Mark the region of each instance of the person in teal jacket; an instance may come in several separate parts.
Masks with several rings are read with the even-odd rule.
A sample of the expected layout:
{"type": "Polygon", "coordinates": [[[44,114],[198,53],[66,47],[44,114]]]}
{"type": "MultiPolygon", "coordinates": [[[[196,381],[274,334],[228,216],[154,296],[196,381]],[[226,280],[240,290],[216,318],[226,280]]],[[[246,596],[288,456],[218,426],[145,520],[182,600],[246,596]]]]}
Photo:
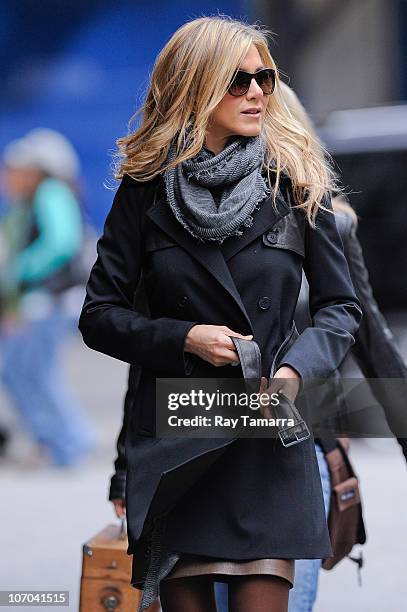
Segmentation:
{"type": "Polygon", "coordinates": [[[2,380],[22,418],[41,450],[55,466],[69,466],[79,462],[94,445],[95,439],[93,427],[84,416],[72,391],[68,388],[60,367],[59,350],[68,333],[74,331],[77,312],[74,304],[80,305],[84,280],[80,266],[84,234],[81,210],[73,186],[79,170],[79,163],[73,147],[63,135],[49,129],[36,129],[5,147],[3,158],[4,163],[3,182],[9,205],[2,222],[3,242],[6,246],[0,270],[0,298],[2,311],[1,342],[3,357],[2,380]]]}

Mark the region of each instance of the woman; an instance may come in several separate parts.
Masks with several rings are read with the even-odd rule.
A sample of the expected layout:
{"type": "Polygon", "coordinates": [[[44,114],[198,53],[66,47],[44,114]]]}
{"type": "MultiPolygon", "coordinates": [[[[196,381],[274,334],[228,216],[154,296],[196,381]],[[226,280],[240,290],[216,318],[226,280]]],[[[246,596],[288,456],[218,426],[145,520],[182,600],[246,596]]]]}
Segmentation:
{"type": "Polygon", "coordinates": [[[79,325],[87,346],[142,368],[126,439],[127,474],[126,487],[129,554],[133,554],[132,585],[144,589],[141,611],[160,593],[163,611],[214,611],[213,576],[230,582],[230,610],[285,611],[293,575],[293,558],[324,558],[331,554],[313,438],[286,449],[275,439],[220,439],[154,438],[155,379],[168,377],[239,378],[242,373],[232,337],[256,341],[262,353],[262,376],[268,376],[273,362],[273,388],[285,389],[305,385],[308,378],[330,376],[352,345],[361,317],[334,220],[329,195],[335,181],[319,146],[291,116],[281,98],[277,69],[268,49],[266,33],[259,28],[224,17],[203,17],[183,25],[173,36],[156,59],[140,128],[119,141],[122,157],[116,177],[122,179],[98,245],[98,258],[91,272],[79,325]],[[303,266],[308,277],[313,326],[296,335],[293,320],[303,266]],[[147,318],[132,308],[135,288],[143,275],[151,316],[147,318]],[[277,225],[282,224],[291,241],[274,249],[277,225]]]}
{"type": "MultiPolygon", "coordinates": [[[[382,378],[407,378],[407,369],[399,352],[395,339],[379,309],[373,296],[361,248],[356,233],[357,217],[350,205],[337,197],[332,200],[337,227],[342,241],[352,280],[364,314],[361,324],[355,336],[355,344],[339,369],[345,368],[349,358],[354,357],[362,371],[368,374],[367,383],[374,378],[376,383],[372,390],[374,395],[382,378]],[[382,359],[383,352],[387,355],[387,359],[382,359]]],[[[117,441],[117,456],[114,463],[115,470],[111,478],[109,490],[109,499],[113,504],[118,517],[124,516],[126,507],[125,498],[126,466],[125,447],[125,434],[131,408],[134,404],[134,395],[136,390],[139,370],[138,366],[132,365],[129,370],[129,384],[124,402],[123,421],[117,441]]],[[[321,559],[296,560],[295,569],[295,584],[289,595],[289,612],[308,612],[313,609],[317,594],[318,578],[321,559]]],[[[292,89],[281,82],[280,87],[290,111],[310,132],[314,129],[304,108],[292,89]]],[[[376,398],[382,407],[395,436],[402,428],[393,425],[399,411],[395,397],[389,397],[387,385],[383,384],[382,394],[376,398]]],[[[320,473],[326,511],[328,512],[331,493],[329,471],[321,445],[315,440],[316,451],[320,473]]],[[[311,323],[308,307],[308,290],[304,278],[295,315],[298,330],[308,327],[311,323]]],[[[227,610],[227,585],[221,583],[215,585],[218,612],[227,610]]],[[[135,297],[138,310],[147,309],[142,283],[139,283],[135,297]]],[[[397,438],[406,458],[406,439],[397,438]]]]}

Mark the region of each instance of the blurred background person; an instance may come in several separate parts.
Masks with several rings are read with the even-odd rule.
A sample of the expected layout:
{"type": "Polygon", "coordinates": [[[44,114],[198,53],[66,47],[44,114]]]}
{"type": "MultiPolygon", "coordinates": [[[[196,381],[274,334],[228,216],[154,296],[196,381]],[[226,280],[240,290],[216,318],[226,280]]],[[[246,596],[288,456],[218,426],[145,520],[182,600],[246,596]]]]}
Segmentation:
{"type": "MultiPolygon", "coordinates": [[[[336,373],[336,378],[346,375],[347,362],[352,354],[360,370],[360,376],[365,376],[374,396],[383,409],[383,415],[400,446],[402,452],[407,460],[407,439],[400,437],[400,433],[406,430],[405,424],[406,418],[405,400],[397,395],[388,383],[388,379],[394,378],[407,379],[407,367],[401,355],[394,337],[374,298],[363,256],[362,249],[356,235],[358,221],[356,213],[344,197],[337,195],[331,199],[336,223],[343,245],[353,284],[363,312],[361,324],[355,336],[355,344],[336,373]],[[373,386],[370,379],[375,379],[373,386]]],[[[306,559],[296,560],[294,586],[289,595],[289,612],[312,612],[317,598],[318,580],[322,560],[306,559]]],[[[315,443],[327,517],[330,509],[331,491],[330,473],[325,455],[327,451],[335,447],[335,438],[324,431],[322,438],[315,438],[315,443]]],[[[285,101],[290,111],[297,120],[306,127],[314,139],[319,138],[305,109],[293,89],[282,82],[281,87],[285,101]]],[[[308,283],[303,273],[302,284],[295,317],[297,326],[300,332],[311,324],[309,306],[308,283]]],[[[342,394],[338,392],[335,398],[338,408],[338,414],[347,414],[346,406],[343,402],[342,394]]],[[[348,452],[350,439],[341,439],[348,452]]]]}
{"type": "Polygon", "coordinates": [[[75,322],[86,278],[81,258],[84,241],[84,227],[81,210],[74,186],[79,174],[79,160],[70,142],[60,133],[50,129],[38,128],[30,131],[23,137],[9,143],[4,149],[2,182],[8,205],[2,219],[3,242],[6,246],[0,273],[0,293],[2,297],[2,310],[0,343],[2,360],[1,379],[21,417],[21,422],[30,432],[36,444],[38,459],[60,467],[72,466],[82,460],[95,445],[96,439],[93,425],[85,417],[60,368],[60,349],[67,338],[76,328],[75,322]]]}

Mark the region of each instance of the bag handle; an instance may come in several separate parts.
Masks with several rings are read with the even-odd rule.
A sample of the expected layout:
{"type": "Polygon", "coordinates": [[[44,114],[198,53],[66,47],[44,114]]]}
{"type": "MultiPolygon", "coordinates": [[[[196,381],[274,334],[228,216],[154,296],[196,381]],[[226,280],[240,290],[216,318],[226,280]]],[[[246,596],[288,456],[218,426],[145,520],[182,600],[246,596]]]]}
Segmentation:
{"type": "Polygon", "coordinates": [[[119,540],[123,540],[126,539],[127,535],[127,528],[126,515],[123,515],[120,520],[120,529],[118,537],[119,540]]]}

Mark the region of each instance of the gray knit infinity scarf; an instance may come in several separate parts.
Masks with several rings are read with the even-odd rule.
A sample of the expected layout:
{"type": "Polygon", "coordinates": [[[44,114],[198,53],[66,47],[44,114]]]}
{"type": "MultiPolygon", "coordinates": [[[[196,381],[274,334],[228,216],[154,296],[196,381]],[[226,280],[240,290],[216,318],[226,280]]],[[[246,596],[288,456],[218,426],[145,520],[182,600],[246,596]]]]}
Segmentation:
{"type": "MultiPolygon", "coordinates": [[[[264,158],[264,149],[260,136],[252,137],[237,136],[217,155],[203,147],[197,155],[179,164],[175,168],[165,171],[164,176],[168,202],[176,218],[189,233],[203,241],[208,240],[222,243],[228,236],[239,236],[243,234],[242,228],[251,226],[253,222],[253,212],[270,193],[261,172],[264,158]]],[[[175,142],[170,147],[166,162],[172,161],[175,157],[175,142]]]]}

